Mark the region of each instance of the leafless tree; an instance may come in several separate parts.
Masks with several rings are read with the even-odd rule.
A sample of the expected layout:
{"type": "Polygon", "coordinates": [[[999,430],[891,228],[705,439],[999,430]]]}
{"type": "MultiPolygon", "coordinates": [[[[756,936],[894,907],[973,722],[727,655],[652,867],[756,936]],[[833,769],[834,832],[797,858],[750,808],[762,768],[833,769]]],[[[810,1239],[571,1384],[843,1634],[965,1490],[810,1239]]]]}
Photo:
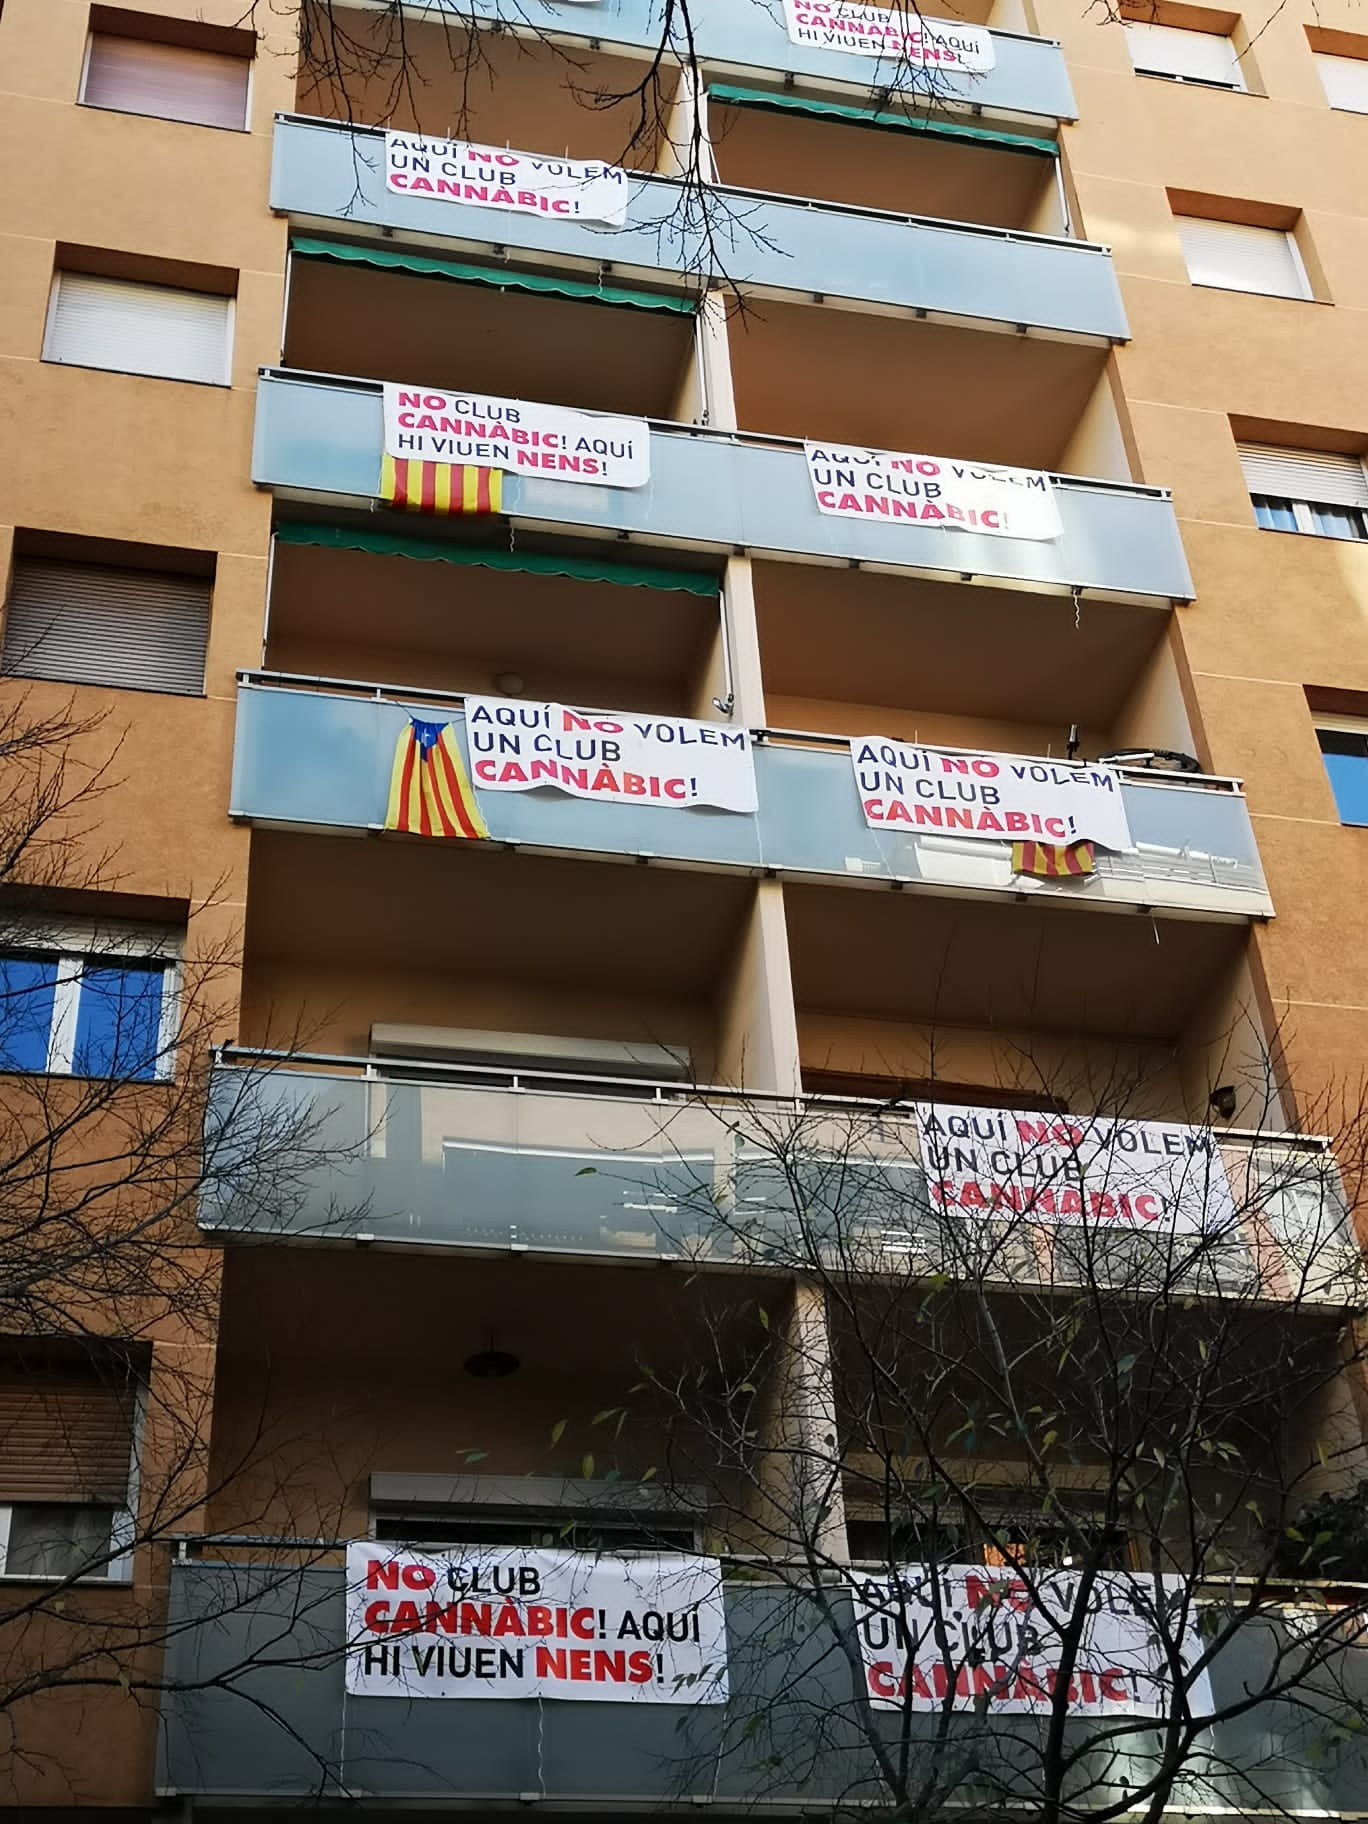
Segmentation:
{"type": "Polygon", "coordinates": [[[1062,1084],[1002,1091],[1002,1109],[945,1104],[749,1102],[715,1111],[732,1136],[730,1174],[673,1164],[658,1189],[678,1246],[700,1262],[760,1265],[775,1273],[773,1298],[718,1318],[708,1358],[666,1378],[646,1367],[631,1400],[597,1422],[620,1429],[644,1400],[672,1442],[658,1473],[706,1489],[709,1526],[734,1578],[763,1580],[766,1622],[733,1665],[733,1714],[761,1796],[816,1791],[838,1804],[925,1819],[953,1807],[1026,1807],[1043,1819],[1102,1820],[1224,1805],[1291,1811],[1368,1721],[1359,1660],[1368,1590],[1339,1580],[1335,1529],[1298,1524],[1309,1505],[1363,1477],[1364,1270],[1343,1185],[1357,1182],[1364,1121],[1341,1122],[1337,1150],[1265,1127],[1246,1134],[1133,1126],[1126,1117],[1142,1086],[1117,1080],[1084,1118],[1062,1084]]]}
{"type": "Polygon", "coordinates": [[[264,1431],[211,1478],[209,1450],[221,1259],[198,1223],[227,1194],[287,1216],[306,1185],[338,1157],[322,1116],[247,1079],[213,1073],[214,1054],[235,1016],[239,937],[215,902],[159,909],[174,922],[150,924],[105,835],[104,814],[122,782],[121,742],[114,723],[58,700],[50,686],[13,684],[0,705],[0,1457],[6,1464],[5,1582],[0,1587],[0,1756],[8,1782],[67,1757],[38,1698],[56,1693],[132,1692],[157,1680],[166,1634],[166,1562],[179,1535],[196,1528],[215,1489],[275,1447],[264,1431]]]}

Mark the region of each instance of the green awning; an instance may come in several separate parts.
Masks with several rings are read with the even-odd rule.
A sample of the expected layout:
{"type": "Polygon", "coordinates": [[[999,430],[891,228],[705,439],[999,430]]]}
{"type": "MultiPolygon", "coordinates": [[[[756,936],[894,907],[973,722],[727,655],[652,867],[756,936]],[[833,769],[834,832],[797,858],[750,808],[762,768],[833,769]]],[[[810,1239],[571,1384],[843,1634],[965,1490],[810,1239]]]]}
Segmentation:
{"type": "Polygon", "coordinates": [[[664,311],[684,315],[696,315],[697,303],[694,299],[617,285],[606,285],[559,275],[536,274],[471,264],[368,243],[356,244],[300,236],[291,241],[291,251],[305,257],[368,265],[379,269],[400,270],[496,288],[549,295],[601,304],[664,311]]]}
{"type": "Polygon", "coordinates": [[[708,94],[718,101],[740,105],[833,118],[868,127],[914,132],[940,138],[991,146],[1035,156],[1058,157],[1058,147],[1053,140],[999,131],[955,122],[917,118],[900,113],[831,102],[796,90],[763,90],[718,83],[708,85],[708,94]]]}
{"type": "Polygon", "coordinates": [[[275,527],[275,538],[280,544],[360,551],[376,555],[395,556],[529,574],[545,575],[619,585],[686,592],[703,597],[716,597],[720,590],[718,580],[705,574],[659,566],[630,564],[550,553],[508,551],[362,527],[334,526],[285,520],[275,527]]]}

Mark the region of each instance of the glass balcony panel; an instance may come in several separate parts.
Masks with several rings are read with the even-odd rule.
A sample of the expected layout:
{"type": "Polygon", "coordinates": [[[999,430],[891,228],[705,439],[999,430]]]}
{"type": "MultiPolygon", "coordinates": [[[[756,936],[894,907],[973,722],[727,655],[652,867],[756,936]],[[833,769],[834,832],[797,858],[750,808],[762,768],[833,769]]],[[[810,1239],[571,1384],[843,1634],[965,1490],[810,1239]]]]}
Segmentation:
{"type": "Polygon", "coordinates": [[[201,1201],[201,1224],[211,1230],[288,1238],[423,1244],[734,1264],[798,1265],[818,1258],[838,1270],[949,1273],[989,1282],[1093,1285],[1127,1292],[1177,1283],[1199,1295],[1248,1294],[1334,1304],[1350,1299],[1356,1284],[1351,1232],[1333,1157],[1318,1146],[1223,1143],[1236,1217],[1220,1234],[1036,1221],[1007,1211],[971,1218],[930,1203],[912,1117],[854,1105],[784,1102],[609,1082],[519,1087],[508,1073],[398,1065],[287,1067],[243,1051],[213,1073],[209,1117],[211,1187],[201,1201]],[[283,1184],[258,1180],[253,1158],[233,1153],[234,1119],[248,1130],[304,1131],[318,1161],[283,1184]]]}
{"type": "MultiPolygon", "coordinates": [[[[483,792],[479,801],[491,839],[531,847],[654,857],[732,868],[977,889],[1254,915],[1271,911],[1244,797],[1217,782],[1178,786],[1127,775],[1122,790],[1136,850],[1134,854],[1097,853],[1097,873],[1085,882],[1033,880],[1012,876],[1009,845],[925,832],[905,836],[865,824],[848,755],[837,748],[761,743],[755,754],[759,809],[757,815],[585,801],[545,792],[483,792]]],[[[411,712],[404,702],[260,684],[240,686],[231,813],[261,823],[345,829],[383,827],[395,746],[411,712]]]]}
{"type": "MultiPolygon", "coordinates": [[[[345,1792],[449,1808],[453,1797],[525,1799],[534,1769],[542,1798],[601,1805],[604,1795],[651,1796],[666,1806],[695,1791],[738,1806],[799,1792],[804,1803],[846,1808],[855,1794],[886,1805],[864,1719],[852,1713],[846,1658],[802,1594],[773,1583],[732,1583],[725,1588],[731,1699],[717,1708],[447,1699],[406,1703],[344,1695],[345,1571],[302,1540],[290,1563],[260,1547],[248,1562],[178,1561],[169,1566],[168,1664],[161,1699],[158,1788],[190,1797],[313,1800],[324,1776],[345,1792]]],[[[1178,1808],[1250,1815],[1271,1803],[1302,1815],[1354,1811],[1363,1780],[1359,1756],[1322,1751],[1327,1719],[1362,1701],[1362,1672],[1351,1649],[1318,1680],[1325,1694],[1308,1705],[1304,1692],[1247,1701],[1278,1689],[1293,1626],[1271,1610],[1220,1646],[1211,1666],[1213,1702],[1224,1716],[1187,1759],[1175,1798],[1178,1808]]],[[[953,1738],[971,1768],[958,1794],[1000,1807],[1003,1792],[1032,1793],[1041,1774],[1038,1726],[1015,1717],[981,1718],[966,1714],[953,1719],[953,1738]]],[[[1143,1723],[1102,1743],[1095,1720],[1068,1722],[1064,1746],[1075,1756],[1078,1804],[1122,1808],[1151,1765],[1157,1739],[1143,1723]]],[[[934,1711],[876,1718],[871,1724],[894,1750],[905,1728],[930,1741],[941,1724],[934,1711]]],[[[846,1600],[834,1597],[831,1624],[843,1630],[853,1625],[846,1600]]]]}
{"type": "Polygon", "coordinates": [[[538,213],[494,211],[476,204],[386,191],[383,174],[384,139],[381,132],[285,115],[277,119],[271,190],[271,207],[299,222],[402,233],[486,250],[496,235],[500,248],[568,264],[570,270],[611,261],[615,272],[647,276],[722,273],[729,282],[758,292],[819,294],[833,299],[1043,328],[1082,337],[1116,341],[1129,334],[1111,257],[1102,247],[945,222],[827,206],[744,191],[717,190],[707,211],[680,207],[684,192],[671,178],[632,174],[625,227],[604,227],[538,213]]]}
{"type": "MultiPolygon", "coordinates": [[[[788,41],[779,8],[739,5],[733,0],[694,0],[691,16],[697,52],[706,69],[724,66],[803,77],[814,81],[875,88],[885,85],[897,74],[875,59],[796,46],[788,41]]],[[[1076,108],[1062,51],[1054,40],[994,32],[995,68],[976,77],[938,71],[933,84],[936,101],[959,102],[995,111],[1073,120],[1076,108]]],[[[613,0],[594,8],[591,22],[577,0],[540,0],[531,15],[524,0],[433,0],[432,10],[446,9],[466,19],[526,26],[529,20],[541,30],[570,38],[592,35],[605,46],[651,51],[661,42],[662,0],[613,0]]],[[[974,9],[946,5],[943,16],[959,23],[976,15],[974,9]]]]}
{"type": "MultiPolygon", "coordinates": [[[[646,541],[873,565],[889,569],[994,578],[1166,601],[1191,598],[1192,587],[1171,503],[1161,490],[1065,478],[1055,490],[1064,532],[1054,541],[1021,540],[913,524],[863,523],[822,513],[816,504],[802,450],[795,445],[696,430],[655,428],[651,445],[652,479],[641,489],[607,489],[514,475],[504,479],[503,508],[512,520],[533,520],[569,532],[625,532],[646,541]]],[[[258,388],[253,480],[297,497],[339,496],[370,503],[378,496],[384,428],[379,386],[265,370],[258,388]]]]}

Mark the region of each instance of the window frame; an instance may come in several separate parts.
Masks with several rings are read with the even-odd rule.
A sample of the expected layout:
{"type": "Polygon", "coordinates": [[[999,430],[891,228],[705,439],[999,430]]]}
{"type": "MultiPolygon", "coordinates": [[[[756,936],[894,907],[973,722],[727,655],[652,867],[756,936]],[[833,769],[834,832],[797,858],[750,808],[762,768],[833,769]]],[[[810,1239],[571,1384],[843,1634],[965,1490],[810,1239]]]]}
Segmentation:
{"type": "Polygon", "coordinates": [[[1368,716],[1360,717],[1319,712],[1312,710],[1312,720],[1324,776],[1332,795],[1340,827],[1347,829],[1368,829],[1368,816],[1362,822],[1347,820],[1329,768],[1326,764],[1326,753],[1320,742],[1321,733],[1355,735],[1365,743],[1365,752],[1362,758],[1364,767],[1368,770],[1368,716]]]}
{"type": "Polygon", "coordinates": [[[36,927],[30,932],[0,946],[0,960],[11,958],[53,959],[57,968],[46,1056],[42,1070],[0,1069],[4,1076],[61,1076],[79,1081],[150,1085],[174,1081],[178,1065],[177,1038],[183,981],[183,957],[174,934],[73,927],[36,927]],[[154,1070],[151,1075],[117,1076],[94,1075],[74,1069],[78,1032],[82,981],[87,964],[117,968],[123,963],[136,967],[154,966],[162,978],[154,1070]]]}
{"type": "Polygon", "coordinates": [[[1348,106],[1332,99],[1326,86],[1322,63],[1327,59],[1339,64],[1358,65],[1364,70],[1364,83],[1368,86],[1368,58],[1357,57],[1337,52],[1327,52],[1312,48],[1312,55],[1327,107],[1330,111],[1351,113],[1359,115],[1368,115],[1368,96],[1365,97],[1365,105],[1361,107],[1348,106]]]}
{"type": "Polygon", "coordinates": [[[135,1499],[137,1446],[135,1434],[128,1496],[123,1505],[92,1502],[38,1502],[19,1500],[0,1500],[0,1583],[64,1585],[71,1583],[94,1585],[126,1585],[132,1581],[135,1528],[133,1505],[135,1499]],[[16,1509],[57,1506],[85,1512],[110,1512],[108,1543],[102,1564],[98,1570],[69,1573],[41,1573],[9,1570],[8,1565],[12,1520],[16,1509]]]}
{"type": "Polygon", "coordinates": [[[236,293],[196,292],[194,287],[170,285],[158,279],[129,279],[57,266],[52,273],[40,358],[45,363],[85,371],[116,373],[182,385],[203,386],[231,390],[236,321],[236,293]],[[165,373],[144,368],[115,365],[87,360],[73,361],[51,353],[61,282],[69,277],[89,278],[222,298],[226,305],[223,323],[222,378],[214,379],[165,373]]]}
{"type": "Polygon", "coordinates": [[[1136,20],[1123,17],[1121,23],[1127,34],[1127,47],[1134,75],[1155,78],[1171,82],[1226,92],[1252,94],[1242,66],[1241,55],[1230,33],[1206,32],[1187,26],[1175,26],[1154,20],[1136,20]],[[1180,72],[1142,67],[1135,62],[1133,46],[1138,41],[1130,36],[1131,26],[1152,26],[1164,31],[1185,33],[1194,38],[1215,38],[1228,45],[1235,74],[1233,81],[1180,72]]]}
{"type": "MultiPolygon", "coordinates": [[[[94,42],[97,37],[123,37],[131,42],[158,43],[172,49],[191,49],[195,47],[178,45],[171,41],[149,37],[140,38],[131,33],[100,31],[88,26],[84,45],[76,101],[77,105],[90,108],[94,111],[114,113],[136,118],[153,119],[209,130],[243,134],[251,133],[255,83],[255,58],[234,59],[245,64],[247,73],[243,101],[243,120],[240,126],[230,127],[211,121],[187,120],[183,117],[149,113],[137,109],[114,108],[87,100],[86,94],[94,42]]],[[[231,53],[221,51],[213,54],[230,57],[231,53]]]]}
{"type": "Polygon", "coordinates": [[[1250,499],[1255,511],[1257,529],[1290,535],[1307,536],[1344,542],[1368,542],[1368,507],[1345,506],[1339,503],[1319,502],[1291,496],[1279,496],[1250,493],[1250,499]],[[1324,530],[1314,522],[1314,513],[1318,511],[1334,510],[1359,515],[1363,530],[1361,536],[1324,530]],[[1294,521],[1293,527],[1265,526],[1257,522],[1258,506],[1260,502],[1284,503],[1291,509],[1294,521]]]}
{"type": "Polygon", "coordinates": [[[1310,277],[1294,231],[1254,223],[1229,221],[1225,218],[1197,216],[1175,209],[1174,216],[1190,284],[1194,287],[1302,302],[1316,302],[1310,277]],[[1208,277],[1199,278],[1194,274],[1188,247],[1184,238],[1182,225],[1187,222],[1210,223],[1221,226],[1245,229],[1253,233],[1281,236],[1290,254],[1293,273],[1300,288],[1294,291],[1271,290],[1264,287],[1232,283],[1208,277]]]}

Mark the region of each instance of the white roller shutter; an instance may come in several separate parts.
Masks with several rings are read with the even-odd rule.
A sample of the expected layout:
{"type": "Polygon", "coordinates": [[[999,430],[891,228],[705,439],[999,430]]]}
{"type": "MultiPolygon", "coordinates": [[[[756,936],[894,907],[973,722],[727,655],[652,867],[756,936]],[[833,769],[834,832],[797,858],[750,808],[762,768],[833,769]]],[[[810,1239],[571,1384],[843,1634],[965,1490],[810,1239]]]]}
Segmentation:
{"type": "Polygon", "coordinates": [[[15,563],[13,585],[7,606],[0,669],[7,674],[181,694],[199,694],[203,688],[210,591],[208,580],[173,573],[20,557],[15,563]]]}
{"type": "Polygon", "coordinates": [[[1368,473],[1359,457],[1323,452],[1289,450],[1275,446],[1241,443],[1237,446],[1247,486],[1251,494],[1329,505],[1368,508],[1368,473]]]}
{"type": "Polygon", "coordinates": [[[1335,109],[1368,113],[1368,61],[1325,53],[1312,53],[1329,105],[1335,109]]]}
{"type": "Polygon", "coordinates": [[[1194,284],[1307,300],[1312,294],[1293,236],[1283,230],[1180,215],[1176,221],[1190,277],[1194,284]]]}
{"type": "Polygon", "coordinates": [[[1232,40],[1226,36],[1144,22],[1125,21],[1124,28],[1133,65],[1137,72],[1194,80],[1240,90],[1246,87],[1232,40]]]}
{"type": "Polygon", "coordinates": [[[250,65],[240,57],[96,32],[90,40],[82,99],[85,105],[237,130],[245,128],[250,65]]]}
{"type": "Polygon", "coordinates": [[[43,354],[48,361],[227,385],[232,299],[215,294],[74,272],[60,272],[55,279],[43,354]]]}

